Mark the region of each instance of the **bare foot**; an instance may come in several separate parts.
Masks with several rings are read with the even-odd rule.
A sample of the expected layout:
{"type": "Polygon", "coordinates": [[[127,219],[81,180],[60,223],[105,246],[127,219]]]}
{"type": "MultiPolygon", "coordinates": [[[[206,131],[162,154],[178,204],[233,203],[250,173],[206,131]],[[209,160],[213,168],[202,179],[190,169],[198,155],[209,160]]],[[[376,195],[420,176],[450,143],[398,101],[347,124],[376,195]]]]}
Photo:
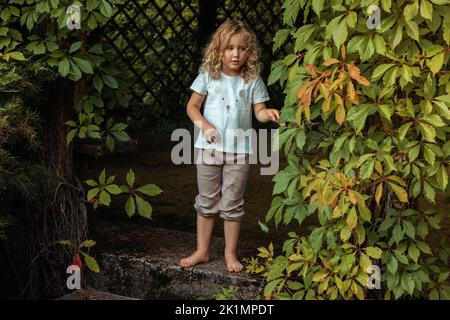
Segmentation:
{"type": "Polygon", "coordinates": [[[225,260],[228,272],[241,272],[244,268],[242,264],[240,263],[235,254],[226,254],[225,256],[225,260]]]}
{"type": "Polygon", "coordinates": [[[179,265],[183,268],[187,268],[197,265],[195,264],[206,263],[210,261],[209,253],[201,251],[196,250],[191,256],[184,258],[180,260],[179,265]]]}

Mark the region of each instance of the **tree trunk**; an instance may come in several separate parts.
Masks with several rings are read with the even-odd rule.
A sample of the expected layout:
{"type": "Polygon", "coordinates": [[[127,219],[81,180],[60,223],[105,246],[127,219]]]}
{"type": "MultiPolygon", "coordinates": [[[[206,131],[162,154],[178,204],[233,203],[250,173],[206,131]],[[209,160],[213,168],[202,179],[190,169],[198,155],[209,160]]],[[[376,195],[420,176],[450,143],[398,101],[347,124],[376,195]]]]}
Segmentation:
{"type": "Polygon", "coordinates": [[[87,230],[87,213],[83,202],[84,194],[80,181],[74,176],[72,142],[68,147],[66,141],[67,127],[64,123],[68,120],[73,119],[74,113],[73,103],[74,99],[74,85],[72,81],[59,79],[50,93],[51,98],[47,110],[42,111],[45,122],[42,132],[42,139],[44,147],[42,154],[42,163],[55,177],[55,182],[46,194],[33,222],[31,238],[31,252],[32,260],[28,285],[24,290],[26,297],[57,297],[67,292],[66,285],[67,276],[66,271],[67,267],[72,264],[72,258],[76,251],[76,247],[86,238],[87,230]],[[58,240],[69,240],[76,246],[63,246],[57,243],[58,240]]]}

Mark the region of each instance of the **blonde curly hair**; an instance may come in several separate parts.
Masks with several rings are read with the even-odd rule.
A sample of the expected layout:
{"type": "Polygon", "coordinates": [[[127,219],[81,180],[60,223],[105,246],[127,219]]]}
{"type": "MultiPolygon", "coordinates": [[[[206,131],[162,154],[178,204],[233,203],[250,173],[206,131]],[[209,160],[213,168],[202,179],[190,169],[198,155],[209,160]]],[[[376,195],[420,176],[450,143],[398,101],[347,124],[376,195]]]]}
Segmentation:
{"type": "Polygon", "coordinates": [[[222,68],[222,55],[231,37],[236,34],[242,33],[247,43],[247,48],[246,52],[247,58],[240,70],[240,75],[244,80],[246,82],[259,76],[262,66],[259,60],[261,58],[256,36],[248,27],[245,23],[239,20],[228,20],[221,24],[211,37],[211,39],[204,50],[203,59],[200,69],[200,72],[207,72],[211,78],[216,80],[219,79],[222,68]]]}

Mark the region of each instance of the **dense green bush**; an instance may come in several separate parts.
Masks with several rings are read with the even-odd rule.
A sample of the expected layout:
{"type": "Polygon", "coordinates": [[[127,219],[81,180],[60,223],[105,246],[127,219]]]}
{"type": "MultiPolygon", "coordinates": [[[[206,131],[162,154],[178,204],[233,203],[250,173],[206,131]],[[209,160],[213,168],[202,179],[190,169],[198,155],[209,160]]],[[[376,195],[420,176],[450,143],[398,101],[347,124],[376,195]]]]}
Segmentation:
{"type": "Polygon", "coordinates": [[[448,256],[448,241],[439,251],[437,246],[430,247],[429,235],[439,229],[442,217],[448,218],[448,210],[439,211],[436,203],[439,192],[447,191],[450,148],[449,135],[450,75],[448,69],[450,34],[450,9],[448,0],[376,1],[381,11],[381,26],[370,30],[366,24],[368,6],[375,1],[332,0],[327,1],[286,0],[284,18],[286,28],[278,32],[274,40],[274,50],[288,42],[293,46],[293,51],[281,60],[274,63],[269,83],[279,82],[284,86],[285,104],[281,113],[281,121],[287,124],[279,130],[279,140],[290,163],[274,177],[274,198],[266,219],[285,224],[295,223],[303,231],[305,217],[315,218],[317,224],[307,236],[291,232],[281,254],[275,253],[273,246],[259,249],[263,264],[255,258],[249,268],[250,272],[263,273],[266,283],[264,295],[272,298],[287,299],[417,298],[450,299],[448,256]],[[367,290],[368,274],[367,268],[372,265],[381,267],[381,290],[367,290]],[[302,11],[304,19],[302,24],[298,16],[302,11]]]}

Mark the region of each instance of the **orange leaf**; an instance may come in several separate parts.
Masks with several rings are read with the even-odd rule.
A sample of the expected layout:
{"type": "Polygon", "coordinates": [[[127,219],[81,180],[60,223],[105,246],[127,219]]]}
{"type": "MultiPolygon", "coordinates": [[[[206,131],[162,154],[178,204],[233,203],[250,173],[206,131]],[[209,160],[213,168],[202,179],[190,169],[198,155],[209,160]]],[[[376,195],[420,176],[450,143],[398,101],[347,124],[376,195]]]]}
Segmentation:
{"type": "Polygon", "coordinates": [[[347,67],[350,77],[357,81],[359,83],[363,85],[369,85],[369,81],[364,77],[360,75],[360,69],[353,64],[347,64],[347,67]]]}
{"type": "Polygon", "coordinates": [[[314,77],[316,77],[317,74],[316,73],[313,66],[310,64],[306,64],[306,68],[309,73],[314,77]]]}
{"type": "Polygon", "coordinates": [[[299,89],[298,89],[296,94],[297,98],[301,99],[304,94],[306,91],[310,83],[309,82],[305,82],[307,83],[302,84],[299,89]]]}
{"type": "Polygon", "coordinates": [[[346,56],[346,49],[344,45],[342,45],[341,48],[340,52],[341,50],[341,55],[344,60],[346,56]]]}
{"type": "Polygon", "coordinates": [[[311,99],[312,87],[309,87],[305,93],[303,95],[300,101],[301,104],[304,109],[310,106],[311,103],[311,99]]]}
{"type": "Polygon", "coordinates": [[[359,100],[357,95],[353,84],[351,80],[349,79],[347,86],[347,96],[350,101],[354,104],[357,105],[359,104],[359,100]]]}

